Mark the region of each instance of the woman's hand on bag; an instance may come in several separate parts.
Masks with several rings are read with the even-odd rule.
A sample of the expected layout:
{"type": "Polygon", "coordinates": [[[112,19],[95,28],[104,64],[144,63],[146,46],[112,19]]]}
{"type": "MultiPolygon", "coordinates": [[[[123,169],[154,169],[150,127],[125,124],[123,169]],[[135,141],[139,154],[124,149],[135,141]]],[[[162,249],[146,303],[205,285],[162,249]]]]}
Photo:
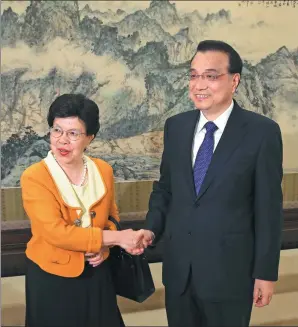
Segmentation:
{"type": "Polygon", "coordinates": [[[142,231],[143,230],[135,231],[131,230],[133,229],[126,229],[128,230],[124,230],[120,231],[119,246],[126,250],[129,253],[134,255],[138,255],[142,253],[143,253],[144,249],[143,244],[143,239],[144,235],[142,231]]]}
{"type": "Polygon", "coordinates": [[[105,248],[102,248],[99,253],[86,253],[85,255],[87,258],[87,260],[91,266],[95,267],[101,264],[104,260],[104,252],[105,248]]]}

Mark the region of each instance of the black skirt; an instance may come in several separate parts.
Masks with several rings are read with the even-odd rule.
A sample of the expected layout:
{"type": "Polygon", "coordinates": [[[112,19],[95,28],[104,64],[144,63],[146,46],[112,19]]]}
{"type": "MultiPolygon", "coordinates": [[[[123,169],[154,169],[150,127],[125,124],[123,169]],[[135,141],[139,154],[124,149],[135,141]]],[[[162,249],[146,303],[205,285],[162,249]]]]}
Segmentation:
{"type": "Polygon", "coordinates": [[[112,281],[108,262],[104,261],[103,263],[95,268],[86,263],[84,271],[79,277],[71,278],[62,277],[45,272],[39,266],[29,259],[27,259],[26,288],[26,327],[119,327],[124,326],[117,304],[117,300],[112,281]]]}

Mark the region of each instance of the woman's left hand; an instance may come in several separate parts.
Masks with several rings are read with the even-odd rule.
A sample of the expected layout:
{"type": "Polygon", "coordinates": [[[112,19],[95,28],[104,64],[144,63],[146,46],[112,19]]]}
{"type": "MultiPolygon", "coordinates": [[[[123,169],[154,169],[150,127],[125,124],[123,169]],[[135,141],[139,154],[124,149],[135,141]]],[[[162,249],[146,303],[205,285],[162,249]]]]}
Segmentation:
{"type": "Polygon", "coordinates": [[[86,253],[85,255],[87,258],[87,260],[91,266],[95,267],[101,264],[104,260],[104,249],[103,247],[99,253],[86,253]]]}

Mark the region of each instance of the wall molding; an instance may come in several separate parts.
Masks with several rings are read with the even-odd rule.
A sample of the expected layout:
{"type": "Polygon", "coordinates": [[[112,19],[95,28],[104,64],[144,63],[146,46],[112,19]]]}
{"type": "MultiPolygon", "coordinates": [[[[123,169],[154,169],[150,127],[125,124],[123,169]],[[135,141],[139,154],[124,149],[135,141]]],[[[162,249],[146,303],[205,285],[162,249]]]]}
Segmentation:
{"type": "MultiPolygon", "coordinates": [[[[17,276],[24,275],[26,270],[25,259],[25,253],[26,245],[31,236],[30,224],[29,221],[14,221],[13,224],[2,222],[1,239],[2,237],[1,252],[1,261],[2,259],[1,271],[2,277],[17,276]]],[[[284,209],[284,223],[282,237],[282,250],[298,248],[298,208],[294,208],[292,209],[284,209]]],[[[139,229],[144,227],[145,219],[145,212],[133,213],[121,214],[122,225],[124,229],[128,228],[139,229]]],[[[150,263],[162,262],[163,246],[163,239],[154,247],[146,250],[146,254],[150,263]]]]}

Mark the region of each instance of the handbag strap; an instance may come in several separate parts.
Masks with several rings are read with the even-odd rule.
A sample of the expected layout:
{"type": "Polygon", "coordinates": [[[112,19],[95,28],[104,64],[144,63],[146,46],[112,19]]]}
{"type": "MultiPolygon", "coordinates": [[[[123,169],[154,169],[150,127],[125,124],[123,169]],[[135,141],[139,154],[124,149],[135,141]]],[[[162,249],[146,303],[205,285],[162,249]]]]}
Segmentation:
{"type": "Polygon", "coordinates": [[[113,223],[115,224],[113,225],[115,225],[117,230],[120,231],[121,229],[120,223],[115,218],[111,216],[109,216],[108,219],[109,220],[113,223]]]}

